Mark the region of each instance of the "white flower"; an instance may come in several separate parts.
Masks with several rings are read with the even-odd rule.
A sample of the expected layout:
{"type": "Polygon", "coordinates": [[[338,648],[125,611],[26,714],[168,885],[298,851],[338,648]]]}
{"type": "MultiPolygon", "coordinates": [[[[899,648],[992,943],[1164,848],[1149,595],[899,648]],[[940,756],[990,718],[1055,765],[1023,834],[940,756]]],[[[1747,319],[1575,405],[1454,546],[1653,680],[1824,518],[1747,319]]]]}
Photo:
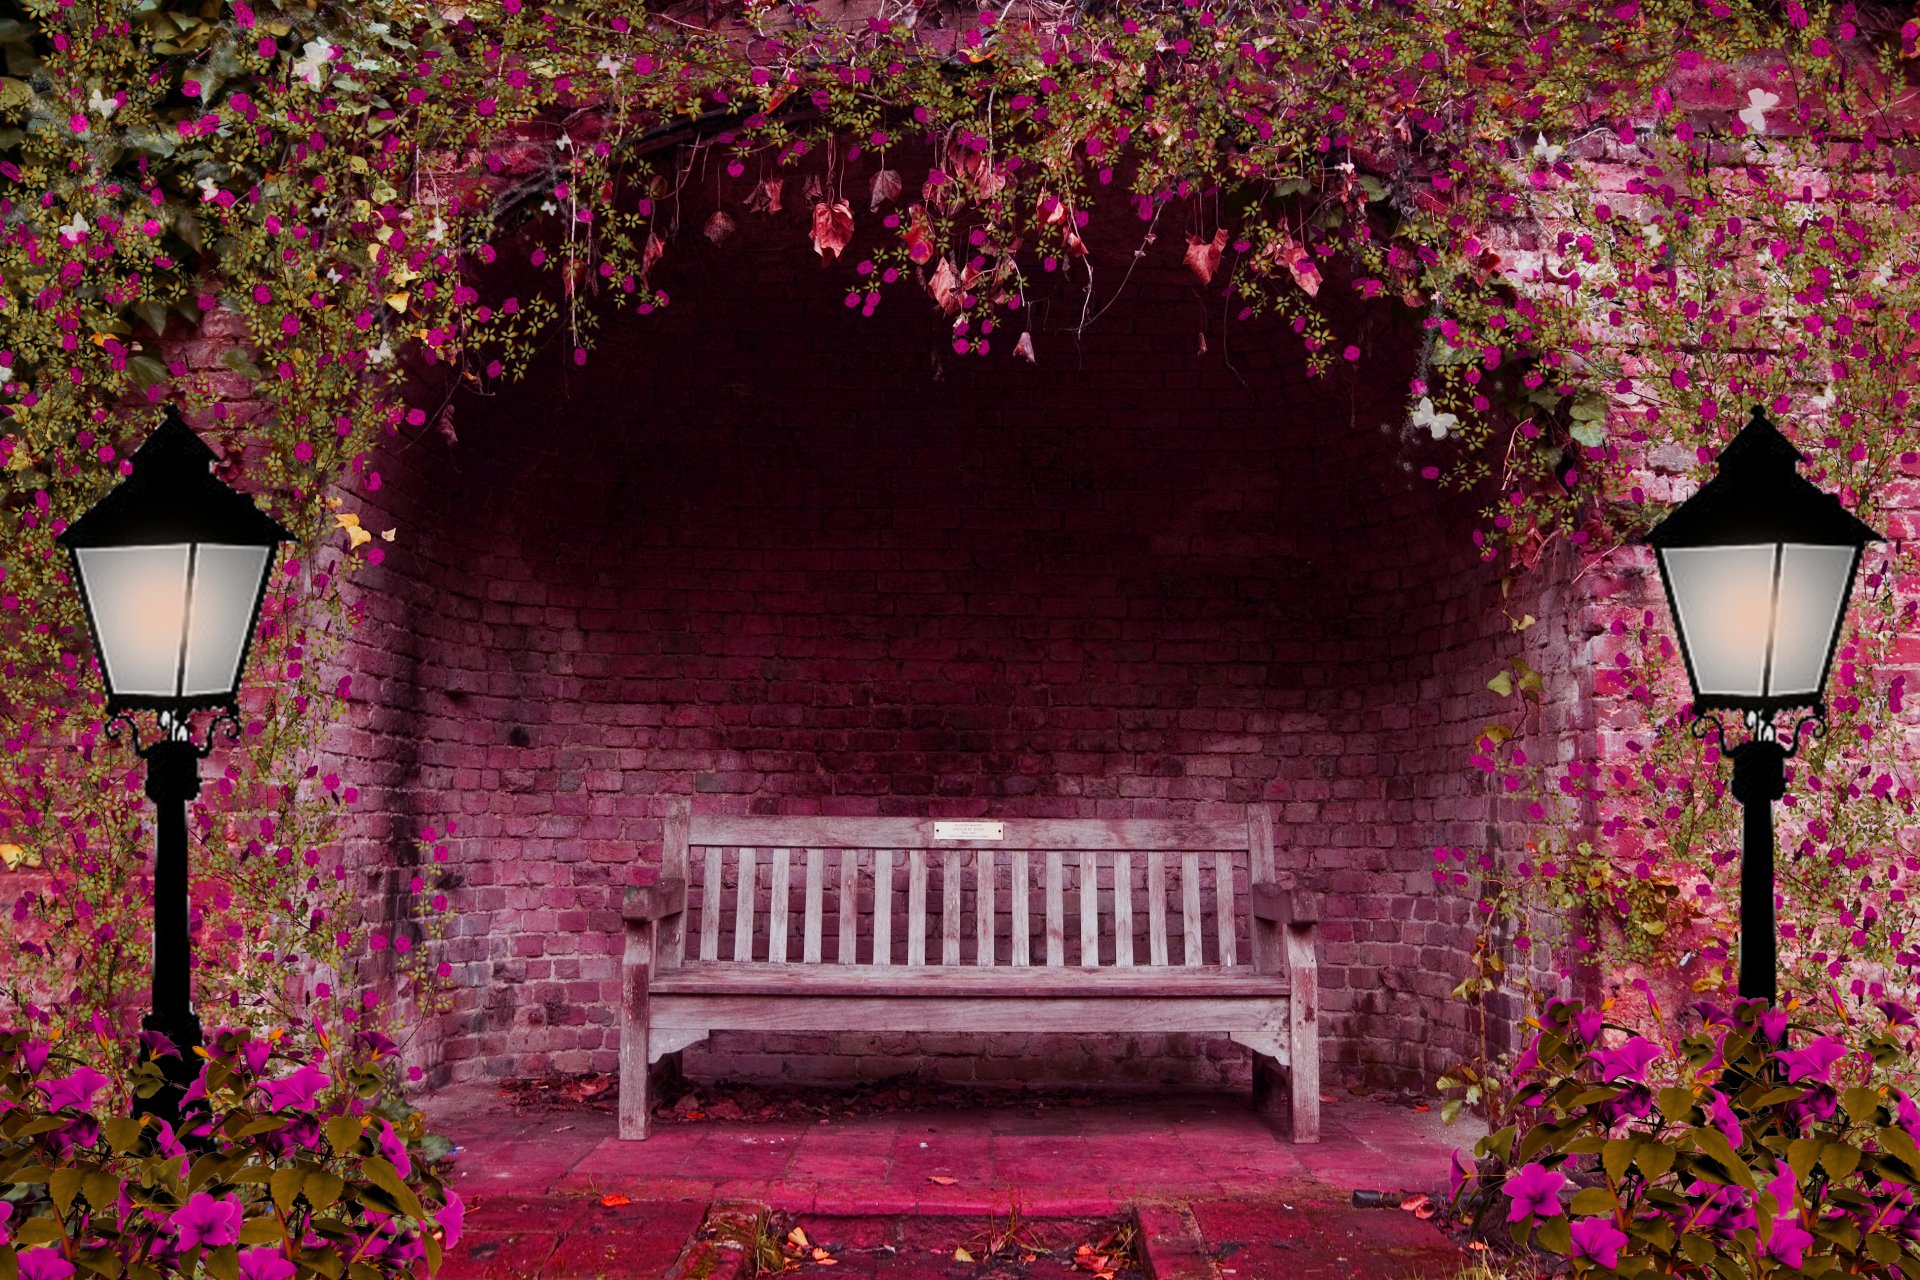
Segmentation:
{"type": "Polygon", "coordinates": [[[607,53],[600,58],[596,65],[616,81],[625,69],[624,61],[612,53],[607,53]]]}
{"type": "Polygon", "coordinates": [[[334,46],[323,37],[305,43],[302,56],[295,61],[293,70],[297,79],[318,89],[324,82],[324,66],[330,61],[334,46]]]}
{"type": "Polygon", "coordinates": [[[1534,157],[1544,163],[1550,165],[1556,163],[1564,152],[1565,147],[1561,145],[1550,144],[1543,133],[1537,138],[1533,151],[1534,157]]]}
{"type": "Polygon", "coordinates": [[[1423,395],[1411,416],[1414,426],[1428,428],[1435,440],[1443,439],[1457,423],[1457,416],[1450,413],[1437,412],[1431,398],[1423,395]]]}
{"type": "Polygon", "coordinates": [[[120,105],[118,98],[104,95],[96,89],[89,98],[89,109],[104,119],[110,119],[120,105]]]}
{"type": "Polygon", "coordinates": [[[392,353],[389,343],[383,340],[379,345],[368,350],[367,355],[371,364],[383,364],[389,362],[392,358],[392,353]]]}
{"type": "Polygon", "coordinates": [[[90,226],[81,214],[76,212],[69,224],[58,228],[58,233],[62,243],[69,244],[76,243],[90,231],[90,226]]]}
{"type": "Polygon", "coordinates": [[[1765,134],[1767,125],[1764,112],[1779,104],[1780,100],[1778,96],[1762,89],[1756,88],[1749,90],[1749,106],[1738,113],[1739,118],[1752,133],[1765,134]]]}

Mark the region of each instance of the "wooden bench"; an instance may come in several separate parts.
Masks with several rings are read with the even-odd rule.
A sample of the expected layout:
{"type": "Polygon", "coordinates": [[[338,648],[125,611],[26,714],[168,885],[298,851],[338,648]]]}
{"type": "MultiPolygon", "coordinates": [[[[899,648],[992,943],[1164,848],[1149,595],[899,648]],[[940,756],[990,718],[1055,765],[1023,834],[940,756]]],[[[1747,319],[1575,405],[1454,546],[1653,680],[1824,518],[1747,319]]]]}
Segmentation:
{"type": "Polygon", "coordinates": [[[1244,822],[1023,819],[992,823],[918,819],[693,815],[679,798],[665,820],[663,873],[657,883],[626,891],[620,1137],[643,1140],[650,1124],[649,1067],[717,1031],[1221,1033],[1254,1051],[1254,1106],[1284,1114],[1294,1142],[1318,1141],[1317,905],[1276,873],[1270,811],[1256,804],[1244,822]]]}

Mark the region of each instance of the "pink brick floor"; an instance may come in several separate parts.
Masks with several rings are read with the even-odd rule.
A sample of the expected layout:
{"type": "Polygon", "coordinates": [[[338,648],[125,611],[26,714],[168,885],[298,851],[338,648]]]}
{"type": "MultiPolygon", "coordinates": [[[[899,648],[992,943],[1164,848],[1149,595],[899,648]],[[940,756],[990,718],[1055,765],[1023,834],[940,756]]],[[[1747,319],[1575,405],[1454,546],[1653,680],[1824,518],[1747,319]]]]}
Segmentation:
{"type": "Polygon", "coordinates": [[[1400,1211],[1351,1208],[1354,1189],[1433,1190],[1445,1186],[1448,1152],[1478,1136],[1466,1123],[1449,1128],[1432,1113],[1345,1097],[1325,1107],[1321,1144],[1293,1146],[1237,1095],[1191,1094],[1095,1099],[1089,1106],[1041,1109],[1011,1099],[1005,1107],[970,1111],[908,1111],[830,1121],[662,1123],[646,1143],[619,1142],[610,1112],[582,1107],[513,1108],[486,1086],[460,1086],[423,1100],[432,1124],[460,1146],[453,1182],[470,1204],[466,1236],[442,1273],[450,1280],[664,1276],[715,1200],[747,1201],[815,1218],[920,1214],[981,1214],[1005,1207],[1013,1194],[1028,1215],[1096,1215],[1144,1205],[1170,1207],[1203,1240],[1209,1273],[1239,1280],[1314,1276],[1446,1278],[1461,1257],[1432,1227],[1400,1211]],[[627,1204],[603,1205],[603,1196],[627,1197],[627,1204]]]}

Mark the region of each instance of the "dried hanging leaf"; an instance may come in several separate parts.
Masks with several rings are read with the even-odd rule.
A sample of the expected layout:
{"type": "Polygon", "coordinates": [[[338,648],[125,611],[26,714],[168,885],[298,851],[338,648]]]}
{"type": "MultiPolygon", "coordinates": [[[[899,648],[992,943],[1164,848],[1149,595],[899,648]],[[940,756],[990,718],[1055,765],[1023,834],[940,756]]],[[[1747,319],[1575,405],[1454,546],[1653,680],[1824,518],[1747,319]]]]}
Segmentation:
{"type": "Polygon", "coordinates": [[[706,222],[703,233],[708,240],[717,247],[723,244],[733,235],[736,225],[733,219],[723,211],[716,211],[706,222]]]}
{"type": "Polygon", "coordinates": [[[952,314],[960,310],[961,283],[949,260],[942,256],[928,285],[928,292],[945,313],[952,314]]]}
{"type": "Polygon", "coordinates": [[[1025,331],[1020,336],[1015,345],[1015,354],[1021,356],[1030,363],[1035,363],[1035,355],[1033,343],[1030,331],[1025,331]]]}
{"type": "Polygon", "coordinates": [[[664,243],[657,235],[650,231],[643,251],[641,269],[642,280],[645,280],[654,264],[664,255],[664,243]]]}
{"type": "Polygon", "coordinates": [[[814,205],[811,239],[824,264],[834,261],[845,249],[851,237],[853,223],[849,203],[843,199],[830,203],[822,201],[814,205]]]}
{"type": "Polygon", "coordinates": [[[918,264],[924,264],[932,259],[934,247],[932,228],[924,207],[915,203],[910,209],[907,224],[902,235],[910,260],[918,264]]]}
{"type": "Polygon", "coordinates": [[[824,188],[820,176],[816,174],[810,174],[803,185],[802,198],[808,202],[824,199],[824,188]]]}
{"type": "Polygon", "coordinates": [[[1202,330],[1198,335],[1198,345],[1197,354],[1205,355],[1208,350],[1208,343],[1206,333],[1202,330]]]}
{"type": "Polygon", "coordinates": [[[372,534],[362,528],[357,513],[342,513],[335,516],[337,527],[346,530],[349,538],[349,550],[354,550],[372,540],[372,534]]]}
{"type": "Polygon", "coordinates": [[[784,179],[779,177],[764,179],[756,187],[748,202],[749,210],[777,213],[781,211],[784,179]]]}
{"type": "Polygon", "coordinates": [[[1210,240],[1203,240],[1196,237],[1190,237],[1184,261],[1203,284],[1210,283],[1222,263],[1228,232],[1223,225],[1210,240]]]}
{"type": "Polygon", "coordinates": [[[398,312],[405,313],[409,304],[410,296],[408,292],[403,291],[388,295],[386,299],[387,304],[398,312]]]}
{"type": "Polygon", "coordinates": [[[1318,268],[1310,259],[1304,246],[1294,240],[1281,230],[1267,252],[1273,260],[1285,266],[1298,286],[1310,296],[1316,296],[1320,286],[1321,278],[1318,268]]]}
{"type": "Polygon", "coordinates": [[[903,181],[900,172],[890,169],[882,169],[875,174],[872,180],[870,196],[870,211],[877,211],[882,203],[895,199],[900,195],[903,188],[903,181]]]}

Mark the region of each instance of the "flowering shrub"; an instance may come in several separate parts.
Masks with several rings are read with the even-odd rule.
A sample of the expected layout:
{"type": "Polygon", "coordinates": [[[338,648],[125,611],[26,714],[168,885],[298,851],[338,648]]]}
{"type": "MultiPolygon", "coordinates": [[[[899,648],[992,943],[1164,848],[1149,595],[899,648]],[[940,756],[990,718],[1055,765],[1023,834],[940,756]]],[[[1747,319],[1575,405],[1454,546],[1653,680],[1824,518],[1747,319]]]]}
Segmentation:
{"type": "MultiPolygon", "coordinates": [[[[435,1170],[450,1151],[444,1140],[425,1133],[422,1115],[388,1099],[393,1044],[377,1033],[361,1032],[340,1046],[317,1027],[318,1057],[284,1051],[281,1038],[223,1029],[212,1036],[179,1133],[166,1122],[107,1113],[99,1104],[108,1077],[24,1032],[0,1033],[0,1274],[26,1280],[65,1280],[78,1274],[265,1280],[411,1275],[422,1260],[433,1270],[461,1232],[463,1204],[435,1170]]],[[[136,1073],[136,1088],[149,1092],[161,1079],[155,1056],[174,1052],[171,1045],[149,1036],[150,1055],[136,1073]]]]}
{"type": "Polygon", "coordinates": [[[1599,1010],[1553,1000],[1513,1072],[1511,1107],[1502,1126],[1476,1144],[1477,1166],[1453,1156],[1453,1204],[1482,1233],[1507,1223],[1515,1240],[1570,1261],[1574,1274],[1755,1277],[1815,1275],[1838,1268],[1848,1274],[1895,1277],[1920,1273],[1920,1104],[1885,1079],[1886,1069],[1912,1054],[1914,1018],[1890,1003],[1867,1054],[1852,1054],[1835,1037],[1798,1035],[1788,1013],[1759,1001],[1740,1001],[1730,1010],[1702,1003],[1700,1029],[1668,1047],[1636,1034],[1621,1038],[1599,1010]]]}

